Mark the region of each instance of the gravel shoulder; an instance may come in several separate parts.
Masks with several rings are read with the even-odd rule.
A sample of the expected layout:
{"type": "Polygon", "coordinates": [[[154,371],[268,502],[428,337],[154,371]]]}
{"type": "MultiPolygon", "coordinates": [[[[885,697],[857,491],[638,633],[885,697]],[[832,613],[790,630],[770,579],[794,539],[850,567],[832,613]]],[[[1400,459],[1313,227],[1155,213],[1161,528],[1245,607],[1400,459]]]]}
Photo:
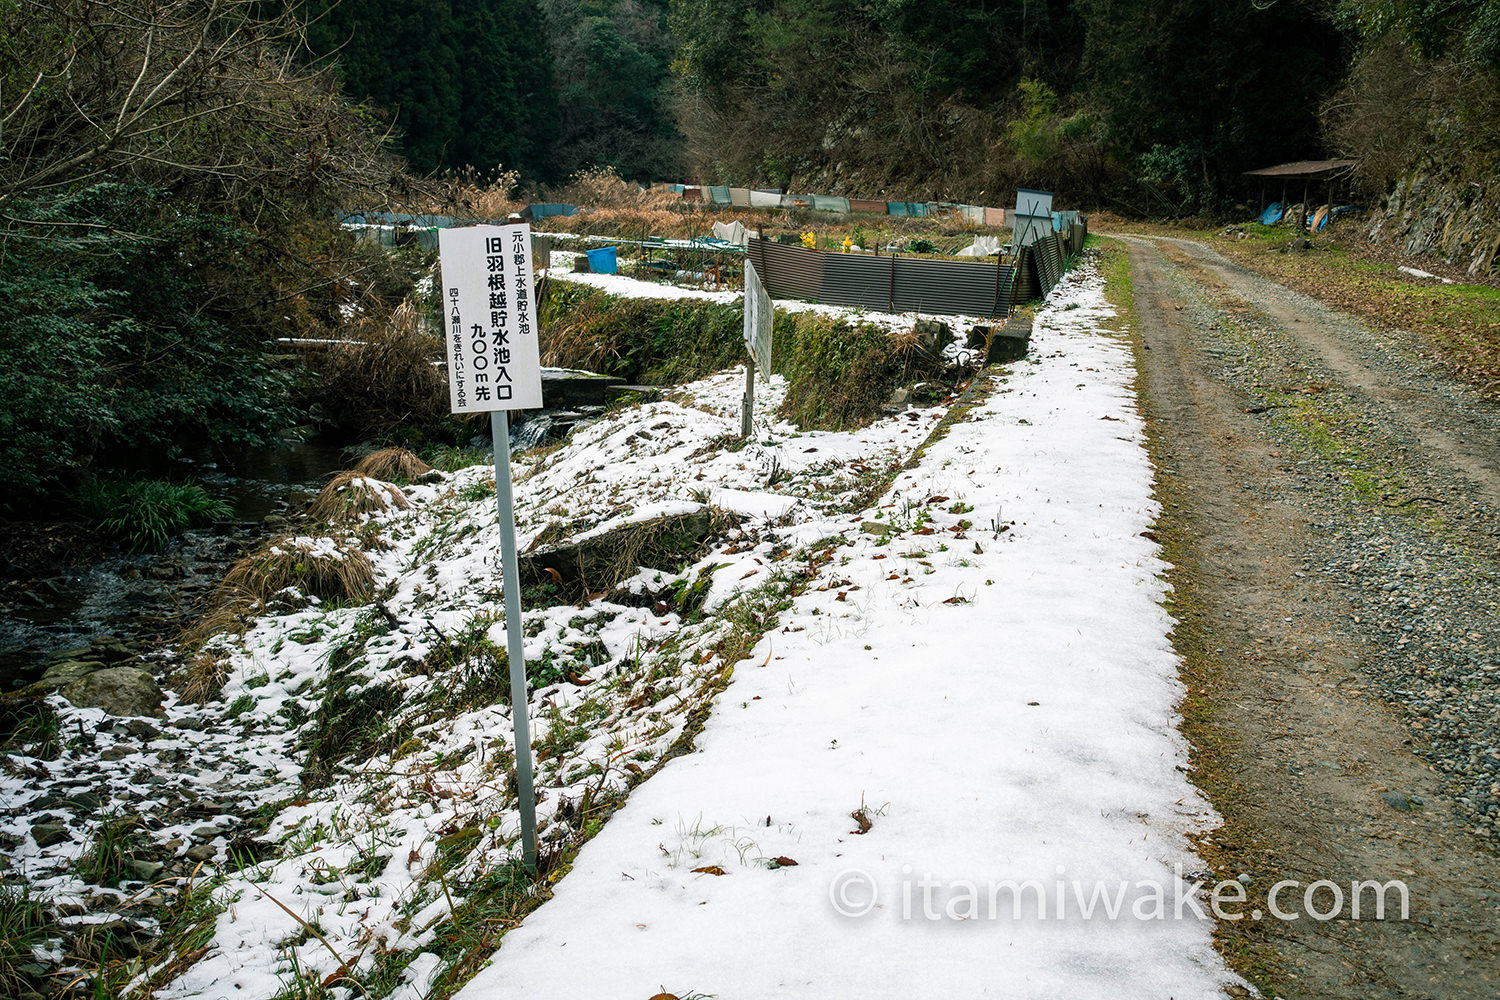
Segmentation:
{"type": "Polygon", "coordinates": [[[1219,943],[1235,967],[1267,994],[1294,997],[1479,997],[1500,992],[1500,892],[1495,853],[1500,836],[1500,564],[1497,554],[1497,415],[1494,408],[1414,358],[1400,336],[1377,336],[1356,320],[1246,271],[1199,244],[1160,238],[1121,238],[1129,253],[1141,384],[1164,511],[1157,528],[1172,564],[1174,643],[1184,659],[1187,732],[1195,747],[1194,775],[1226,820],[1201,847],[1219,877],[1249,876],[1252,894],[1286,878],[1301,882],[1294,895],[1314,881],[1401,880],[1410,888],[1410,919],[1252,920],[1221,924],[1219,943]]]}

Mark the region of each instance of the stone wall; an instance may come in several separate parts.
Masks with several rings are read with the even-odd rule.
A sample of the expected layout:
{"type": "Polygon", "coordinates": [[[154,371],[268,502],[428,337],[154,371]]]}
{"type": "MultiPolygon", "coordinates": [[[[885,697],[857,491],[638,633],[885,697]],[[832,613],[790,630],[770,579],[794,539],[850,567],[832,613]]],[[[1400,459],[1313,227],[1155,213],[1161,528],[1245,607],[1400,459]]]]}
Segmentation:
{"type": "Polygon", "coordinates": [[[1433,253],[1479,277],[1500,276],[1500,203],[1500,173],[1494,173],[1482,182],[1445,179],[1437,173],[1414,172],[1400,182],[1371,220],[1371,241],[1390,240],[1400,245],[1408,253],[1433,253]]]}

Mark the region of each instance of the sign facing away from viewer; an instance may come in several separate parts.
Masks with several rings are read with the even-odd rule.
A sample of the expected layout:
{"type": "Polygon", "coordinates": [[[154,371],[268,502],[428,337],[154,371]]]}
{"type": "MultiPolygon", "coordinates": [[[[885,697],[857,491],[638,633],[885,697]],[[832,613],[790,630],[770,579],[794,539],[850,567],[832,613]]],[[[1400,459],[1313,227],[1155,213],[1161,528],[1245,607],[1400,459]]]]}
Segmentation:
{"type": "Polygon", "coordinates": [[[1028,189],[1017,189],[1017,205],[1012,217],[1013,243],[1017,246],[1029,246],[1039,238],[1052,232],[1051,210],[1052,193],[1028,189]]]}
{"type": "Polygon", "coordinates": [[[529,224],[499,226],[487,225],[439,230],[446,351],[452,413],[463,413],[540,408],[543,404],[529,224]]]}
{"type": "Polygon", "coordinates": [[[763,377],[769,378],[771,374],[772,346],[772,335],[774,312],[771,300],[752,263],[747,259],[745,263],[744,324],[743,335],[745,343],[763,377]]]}

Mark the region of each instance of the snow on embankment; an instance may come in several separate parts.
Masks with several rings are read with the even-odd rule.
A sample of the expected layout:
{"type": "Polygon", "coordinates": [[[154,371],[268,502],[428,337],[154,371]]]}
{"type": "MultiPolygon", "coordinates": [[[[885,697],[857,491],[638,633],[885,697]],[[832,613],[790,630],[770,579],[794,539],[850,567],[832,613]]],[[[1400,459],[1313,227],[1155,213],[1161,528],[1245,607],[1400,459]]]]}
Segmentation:
{"type": "Polygon", "coordinates": [[[646,997],[660,991],[733,997],[1092,996],[1156,998],[1218,996],[1230,978],[1211,944],[1211,923],[1174,911],[1174,897],[1189,895],[1180,873],[1201,869],[1187,838],[1215,819],[1183,774],[1187,751],[1173,707],[1180,695],[1157,546],[1142,536],[1156,511],[1127,344],[1097,331],[1107,312],[1098,278],[1074,275],[1038,318],[1030,357],[896,482],[876,510],[833,518],[806,517],[793,531],[799,543],[838,535],[836,554],[737,670],[696,742],[697,752],[668,762],[583,849],[551,899],[508,935],[490,965],[458,995],[466,1000],[537,996],[646,997]],[[1129,885],[1122,912],[1081,916],[1082,901],[1129,885]],[[1164,899],[1160,916],[1149,903],[1153,885],[1164,899]],[[873,531],[874,520],[897,527],[891,535],[873,531]]]}
{"type": "MultiPolygon", "coordinates": [[[[370,512],[351,533],[372,561],[379,604],[321,602],[285,592],[240,635],[224,634],[208,647],[228,661],[219,725],[225,740],[271,763],[282,782],[266,790],[277,800],[260,860],[231,855],[223,840],[210,870],[228,871],[212,888],[219,908],[202,953],[185,970],[162,964],[144,971],[139,983],[169,975],[159,997],[286,996],[327,979],[348,995],[417,997],[461,981],[504,931],[516,861],[519,817],[510,775],[513,754],[492,468],[481,464],[405,490],[408,507],[370,512]]],[[[816,522],[840,514],[912,452],[943,415],[941,408],[907,411],[850,433],[802,432],[773,416],[786,387],[778,376],[757,391],[756,437],[738,440],[743,374],[731,371],[672,390],[671,399],[612,411],[559,446],[519,458],[515,493],[520,548],[592,539],[714,504],[743,518],[679,570],[649,568],[579,602],[539,586],[526,598],[525,627],[542,844],[549,850],[577,839],[667,753],[773,610],[811,569],[788,522],[816,522]]]]}

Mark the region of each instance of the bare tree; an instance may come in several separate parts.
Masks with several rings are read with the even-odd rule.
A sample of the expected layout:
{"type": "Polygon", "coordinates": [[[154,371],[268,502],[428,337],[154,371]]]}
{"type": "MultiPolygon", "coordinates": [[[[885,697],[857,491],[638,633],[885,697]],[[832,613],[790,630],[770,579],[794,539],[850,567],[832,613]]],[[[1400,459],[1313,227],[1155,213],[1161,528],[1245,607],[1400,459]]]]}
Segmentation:
{"type": "Polygon", "coordinates": [[[277,204],[383,200],[401,174],[400,162],[383,152],[384,136],[365,113],[342,100],[326,71],[299,65],[304,30],[288,5],[278,9],[259,0],[12,0],[0,7],[0,216],[11,221],[15,203],[102,179],[127,177],[188,195],[201,205],[236,206],[248,194],[276,190],[278,198],[250,197],[257,211],[275,210],[277,204]]]}

